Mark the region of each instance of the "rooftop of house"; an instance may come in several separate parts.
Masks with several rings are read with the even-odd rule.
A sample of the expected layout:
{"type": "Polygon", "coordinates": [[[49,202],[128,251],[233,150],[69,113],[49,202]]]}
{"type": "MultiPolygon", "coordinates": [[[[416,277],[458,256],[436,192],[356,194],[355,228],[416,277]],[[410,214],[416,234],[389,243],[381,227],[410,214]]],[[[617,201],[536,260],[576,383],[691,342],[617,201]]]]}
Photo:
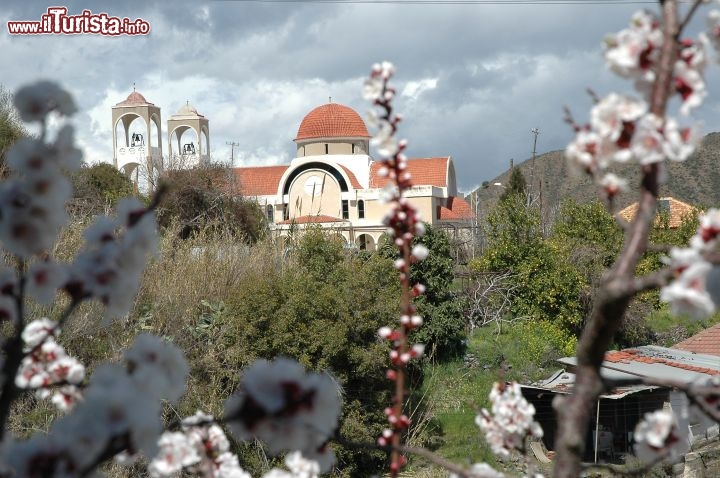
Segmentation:
{"type": "MultiPolygon", "coordinates": [[[[607,351],[600,374],[608,380],[621,382],[631,377],[663,380],[671,380],[686,383],[690,383],[700,379],[720,375],[720,359],[716,356],[695,353],[673,348],[648,345],[617,351],[607,351]]],[[[565,357],[557,361],[572,368],[576,365],[576,357],[565,357]]]]}
{"type": "Polygon", "coordinates": [[[716,324],[673,346],[673,348],[695,353],[715,356],[720,358],[720,324],[716,324]]]}
{"type": "MultiPolygon", "coordinates": [[[[667,226],[670,228],[678,228],[686,218],[691,216],[698,209],[691,205],[671,197],[664,197],[657,200],[658,217],[655,224],[658,225],[663,221],[663,215],[667,216],[667,226]]],[[[637,213],[638,203],[636,202],[619,211],[617,215],[628,221],[632,221],[637,213]]]]}

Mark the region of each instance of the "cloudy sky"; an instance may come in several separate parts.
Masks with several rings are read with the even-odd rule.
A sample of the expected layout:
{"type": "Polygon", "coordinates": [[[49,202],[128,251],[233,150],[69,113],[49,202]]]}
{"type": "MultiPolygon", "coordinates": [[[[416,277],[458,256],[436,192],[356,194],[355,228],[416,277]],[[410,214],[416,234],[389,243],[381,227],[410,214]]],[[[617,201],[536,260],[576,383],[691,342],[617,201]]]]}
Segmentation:
{"type": "MultiPolygon", "coordinates": [[[[518,162],[530,157],[533,141],[532,128],[539,128],[538,153],[563,148],[573,135],[562,119],[562,106],[569,105],[578,120],[586,121],[590,100],[584,89],[591,87],[601,96],[614,89],[630,92],[631,84],[618,80],[605,70],[600,45],[605,34],[625,28],[632,13],[641,8],[657,8],[651,2],[531,1],[525,3],[477,0],[470,5],[439,1],[431,4],[377,1],[347,2],[304,2],[175,0],[171,2],[71,0],[63,3],[73,15],[83,10],[148,21],[152,29],[148,36],[52,35],[10,35],[4,23],[9,20],[38,20],[53,3],[6,0],[0,3],[2,69],[0,84],[9,91],[38,78],[56,79],[74,94],[82,112],[74,119],[87,162],[112,161],[111,106],[125,99],[136,83],[137,90],[162,109],[163,147],[166,151],[166,120],[188,100],[210,120],[211,155],[218,160],[230,160],[230,141],[240,143],[235,152],[235,166],[288,163],[294,152],[293,138],[305,113],[329,100],[353,107],[362,114],[368,109],[360,94],[362,81],[373,62],[386,59],[395,62],[400,95],[396,108],[406,116],[400,133],[410,141],[410,157],[452,155],[456,162],[460,189],[467,191],[507,169],[510,158],[518,162]]],[[[705,131],[720,131],[720,77],[717,65],[708,76],[710,98],[695,116],[705,122],[705,131]]],[[[704,27],[702,16],[693,23],[691,32],[704,27]]]]}

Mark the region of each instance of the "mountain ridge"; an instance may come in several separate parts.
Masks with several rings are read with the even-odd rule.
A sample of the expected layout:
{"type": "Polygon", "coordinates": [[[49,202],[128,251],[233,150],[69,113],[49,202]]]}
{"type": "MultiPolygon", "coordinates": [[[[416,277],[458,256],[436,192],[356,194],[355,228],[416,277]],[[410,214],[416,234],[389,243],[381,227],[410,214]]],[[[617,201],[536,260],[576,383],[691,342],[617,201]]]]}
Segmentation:
{"type": "MultiPolygon", "coordinates": [[[[704,136],[694,153],[684,162],[666,161],[666,180],[660,189],[660,197],[670,196],[687,203],[704,207],[715,207],[720,205],[720,132],[714,132],[704,136]]],[[[597,188],[587,176],[568,163],[564,155],[564,150],[558,150],[537,155],[534,161],[530,158],[514,166],[520,168],[530,188],[533,197],[542,204],[543,210],[551,212],[565,199],[573,199],[580,203],[585,203],[599,198],[597,188]]],[[[494,183],[507,184],[510,174],[509,169],[491,180],[483,182],[482,186],[469,194],[468,198],[473,204],[477,204],[480,216],[485,216],[495,205],[504,189],[494,183]],[[474,203],[476,195],[480,203],[474,203]]],[[[616,162],[611,170],[628,181],[628,191],[622,192],[616,197],[614,204],[617,211],[637,201],[637,187],[641,178],[639,169],[635,163],[620,164],[616,162]]]]}

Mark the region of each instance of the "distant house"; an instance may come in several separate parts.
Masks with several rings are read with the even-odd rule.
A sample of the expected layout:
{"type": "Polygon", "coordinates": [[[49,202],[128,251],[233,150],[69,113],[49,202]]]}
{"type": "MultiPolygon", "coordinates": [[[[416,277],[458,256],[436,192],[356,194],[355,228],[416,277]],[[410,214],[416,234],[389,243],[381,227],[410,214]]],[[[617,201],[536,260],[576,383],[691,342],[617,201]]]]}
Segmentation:
{"type": "MultiPolygon", "coordinates": [[[[665,407],[675,410],[679,418],[681,427],[689,427],[691,441],[717,433],[717,424],[708,419],[700,423],[689,423],[689,418],[679,413],[687,404],[687,398],[684,394],[665,387],[638,384],[617,386],[611,392],[601,395],[597,403],[593,421],[588,433],[585,460],[607,459],[611,460],[619,458],[621,454],[633,453],[633,435],[636,425],[646,413],[665,407]]],[[[681,382],[690,383],[700,379],[720,375],[720,361],[717,356],[699,354],[677,349],[655,346],[642,346],[636,348],[607,352],[601,370],[601,376],[610,383],[626,384],[641,379],[670,379],[681,382]]],[[[546,432],[543,441],[548,450],[553,449],[557,431],[557,421],[552,402],[556,396],[572,393],[575,379],[574,370],[576,363],[576,357],[566,357],[558,360],[568,371],[558,371],[549,379],[534,384],[522,386],[523,395],[536,408],[536,418],[546,432]]]]}
{"type": "Polygon", "coordinates": [[[704,330],[693,336],[673,346],[675,348],[700,354],[711,355],[720,357],[720,324],[717,324],[704,330]]]}
{"type": "MultiPolygon", "coordinates": [[[[696,207],[671,197],[665,197],[657,199],[657,204],[658,216],[656,220],[658,226],[663,219],[663,216],[667,217],[667,224],[669,228],[674,229],[680,227],[684,219],[690,217],[698,211],[696,207]]],[[[616,214],[627,221],[632,221],[637,213],[638,204],[636,201],[616,214]]]]}

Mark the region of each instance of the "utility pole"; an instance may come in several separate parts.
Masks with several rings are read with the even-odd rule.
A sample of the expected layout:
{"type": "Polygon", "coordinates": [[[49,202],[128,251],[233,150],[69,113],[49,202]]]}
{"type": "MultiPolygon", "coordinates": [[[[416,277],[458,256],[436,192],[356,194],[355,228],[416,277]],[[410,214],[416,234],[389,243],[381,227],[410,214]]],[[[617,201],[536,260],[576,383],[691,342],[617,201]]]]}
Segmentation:
{"type": "Polygon", "coordinates": [[[239,143],[235,142],[226,142],[226,145],[230,145],[231,147],[231,167],[234,167],[234,148],[237,146],[239,146],[239,143]]]}
{"type": "Polygon", "coordinates": [[[534,178],[535,162],[536,152],[537,138],[541,131],[537,128],[533,128],[530,132],[534,135],[534,140],[532,153],[531,166],[531,172],[529,185],[528,198],[528,202],[531,203],[532,201],[531,196],[532,190],[534,183],[534,178]]]}

